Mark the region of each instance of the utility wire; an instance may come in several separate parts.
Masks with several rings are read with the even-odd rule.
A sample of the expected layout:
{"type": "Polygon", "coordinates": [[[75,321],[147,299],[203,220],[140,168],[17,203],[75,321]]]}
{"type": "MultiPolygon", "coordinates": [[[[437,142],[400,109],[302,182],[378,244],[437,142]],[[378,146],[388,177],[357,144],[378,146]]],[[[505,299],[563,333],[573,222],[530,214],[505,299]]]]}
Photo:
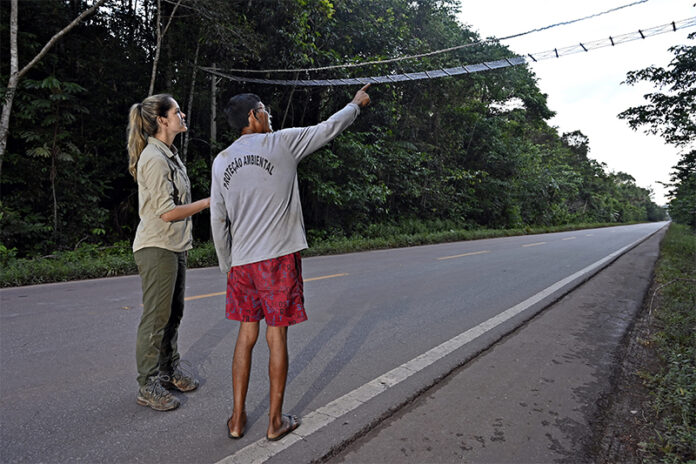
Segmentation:
{"type": "Polygon", "coordinates": [[[650,0],[637,0],[637,1],[576,19],[561,22],[537,28],[496,39],[488,39],[469,43],[461,45],[420,54],[406,56],[382,60],[377,60],[358,63],[348,63],[344,64],[310,68],[253,70],[245,69],[227,69],[224,71],[233,72],[260,73],[301,72],[310,72],[352,68],[391,63],[407,60],[416,59],[450,52],[481,44],[512,39],[557,27],[575,23],[607,14],[640,4],[645,3],[650,0]]]}
{"type": "Polygon", "coordinates": [[[287,86],[329,86],[352,85],[374,83],[390,83],[447,77],[464,74],[468,74],[519,65],[565,56],[629,42],[687,28],[696,26],[696,17],[687,19],[629,33],[589,42],[580,42],[576,45],[523,55],[519,55],[504,59],[450,68],[400,74],[394,74],[382,76],[335,79],[312,79],[302,80],[264,79],[226,74],[214,68],[200,67],[205,72],[234,81],[241,82],[287,86]]]}

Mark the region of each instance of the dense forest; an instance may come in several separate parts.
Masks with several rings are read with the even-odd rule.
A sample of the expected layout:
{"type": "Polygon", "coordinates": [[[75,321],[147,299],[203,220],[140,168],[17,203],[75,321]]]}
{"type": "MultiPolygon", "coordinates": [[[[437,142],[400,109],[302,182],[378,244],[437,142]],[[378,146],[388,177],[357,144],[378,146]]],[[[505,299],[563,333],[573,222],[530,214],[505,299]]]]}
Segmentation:
{"type": "MultiPolygon", "coordinates": [[[[422,71],[511,57],[512,53],[500,43],[485,42],[455,20],[458,2],[429,0],[108,0],[66,34],[19,80],[11,111],[6,149],[0,160],[0,246],[23,256],[34,256],[87,243],[108,243],[132,239],[138,221],[136,185],[127,171],[126,132],[128,108],[151,93],[171,93],[187,115],[190,131],[176,140],[192,181],[194,199],[209,195],[211,159],[233,140],[222,111],[229,97],[239,92],[254,92],[273,108],[273,128],[312,125],[326,118],[348,102],[358,87],[286,87],[233,82],[213,76],[200,67],[213,67],[238,75],[243,70],[307,68],[404,56],[470,43],[474,45],[449,53],[386,64],[312,72],[252,75],[270,78],[328,78],[422,71]]],[[[628,174],[611,171],[589,157],[591,141],[580,131],[561,134],[547,123],[553,114],[529,67],[519,66],[461,76],[375,86],[370,89],[373,102],[348,132],[300,164],[299,181],[310,238],[332,235],[368,234],[375,226],[419,221],[436,227],[499,228],[575,223],[662,220],[666,214],[628,174]]],[[[17,42],[20,68],[38,54],[50,38],[95,3],[91,0],[19,1],[17,42]]],[[[0,80],[5,94],[10,71],[10,0],[0,1],[0,80]]],[[[208,213],[194,218],[194,238],[209,239],[208,213]]]]}

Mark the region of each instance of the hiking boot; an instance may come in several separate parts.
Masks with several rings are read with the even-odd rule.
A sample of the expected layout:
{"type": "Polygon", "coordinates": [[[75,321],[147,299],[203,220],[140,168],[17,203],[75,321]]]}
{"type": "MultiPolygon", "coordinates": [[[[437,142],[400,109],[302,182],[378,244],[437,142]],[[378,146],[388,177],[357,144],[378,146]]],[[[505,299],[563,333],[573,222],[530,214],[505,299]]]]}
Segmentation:
{"type": "Polygon", "coordinates": [[[179,362],[172,367],[172,372],[160,372],[159,376],[162,386],[168,389],[175,389],[181,392],[189,392],[195,390],[199,385],[199,381],[192,375],[182,369],[179,362]]]}
{"type": "Polygon", "coordinates": [[[175,409],[180,405],[180,401],[165,389],[160,382],[160,379],[156,376],[152,376],[148,378],[146,385],[140,387],[138,393],[136,401],[139,405],[146,406],[159,411],[166,411],[175,409]]]}

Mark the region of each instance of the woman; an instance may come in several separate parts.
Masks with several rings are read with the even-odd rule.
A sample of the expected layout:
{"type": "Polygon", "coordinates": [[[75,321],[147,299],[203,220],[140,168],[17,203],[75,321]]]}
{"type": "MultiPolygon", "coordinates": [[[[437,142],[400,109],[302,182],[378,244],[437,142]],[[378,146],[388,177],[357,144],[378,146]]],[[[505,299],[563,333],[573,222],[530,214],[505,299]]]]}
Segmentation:
{"type": "Polygon", "coordinates": [[[180,356],[177,349],[177,332],[183,314],[187,252],[192,246],[192,231],[191,216],[209,207],[210,199],[206,198],[192,203],[189,178],[173,144],[175,137],[186,130],[185,116],[174,99],[166,93],[147,97],[142,103],[133,105],[130,110],[128,134],[129,170],[138,185],[140,223],[137,229],[133,245],[134,257],[141,277],[144,308],[137,335],[136,350],[139,389],[136,403],[161,411],[176,409],[181,402],[167,390],[172,388],[182,392],[194,391],[200,383],[195,379],[180,369],[180,356]]]}

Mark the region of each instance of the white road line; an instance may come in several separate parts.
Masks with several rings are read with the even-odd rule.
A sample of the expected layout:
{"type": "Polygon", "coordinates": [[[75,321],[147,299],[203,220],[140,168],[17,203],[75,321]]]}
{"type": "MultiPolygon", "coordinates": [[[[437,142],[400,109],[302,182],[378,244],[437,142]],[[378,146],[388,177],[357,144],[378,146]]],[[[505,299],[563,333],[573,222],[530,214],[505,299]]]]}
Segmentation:
{"type": "Polygon", "coordinates": [[[490,250],[481,250],[483,251],[471,252],[450,256],[440,257],[436,259],[438,260],[444,260],[462,257],[476,255],[490,253],[490,250]]]}
{"type": "Polygon", "coordinates": [[[548,243],[546,242],[537,242],[535,243],[523,244],[522,247],[529,247],[542,245],[548,243]]]}
{"type": "Polygon", "coordinates": [[[578,237],[572,236],[574,237],[569,237],[561,239],[564,241],[577,239],[576,238],[578,237]]]}
{"type": "Polygon", "coordinates": [[[255,442],[220,460],[216,464],[250,463],[259,464],[265,462],[276,454],[305,438],[402,381],[516,316],[573,281],[601,267],[645,239],[643,237],[577,272],[557,282],[531,297],[401,365],[314,411],[302,417],[302,425],[296,430],[280,441],[272,442],[262,439],[255,442]]]}

